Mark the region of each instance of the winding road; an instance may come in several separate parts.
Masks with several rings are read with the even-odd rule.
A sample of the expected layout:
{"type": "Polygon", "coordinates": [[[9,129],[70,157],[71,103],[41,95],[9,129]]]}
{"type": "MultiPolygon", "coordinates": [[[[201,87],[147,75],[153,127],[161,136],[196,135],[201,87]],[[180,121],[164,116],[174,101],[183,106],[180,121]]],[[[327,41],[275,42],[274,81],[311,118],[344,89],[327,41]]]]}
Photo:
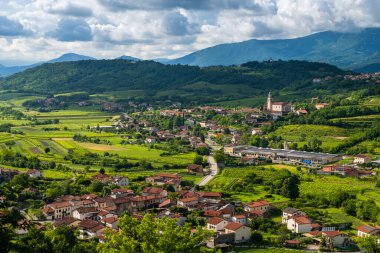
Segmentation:
{"type": "Polygon", "coordinates": [[[210,174],[206,175],[198,184],[199,186],[203,186],[205,185],[210,181],[217,175],[218,171],[218,167],[216,162],[212,155],[209,155],[208,157],[208,161],[210,165],[210,170],[211,170],[210,174]]]}

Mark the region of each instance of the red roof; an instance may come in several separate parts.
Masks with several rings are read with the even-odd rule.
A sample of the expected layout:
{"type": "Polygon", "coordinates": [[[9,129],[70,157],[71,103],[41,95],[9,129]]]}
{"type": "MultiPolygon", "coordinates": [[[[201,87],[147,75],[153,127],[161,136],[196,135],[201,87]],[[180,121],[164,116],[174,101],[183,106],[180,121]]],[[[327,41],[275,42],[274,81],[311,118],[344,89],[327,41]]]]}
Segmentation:
{"type": "Polygon", "coordinates": [[[301,224],[310,224],[312,223],[310,219],[308,217],[302,216],[298,216],[300,217],[295,217],[294,219],[296,223],[301,224]]]}
{"type": "Polygon", "coordinates": [[[165,190],[163,188],[153,187],[145,187],[143,190],[144,193],[153,194],[159,194],[165,190]]]}
{"type": "Polygon", "coordinates": [[[216,225],[224,221],[225,221],[225,220],[218,217],[213,217],[209,219],[207,223],[209,224],[216,225]]]}
{"type": "Polygon", "coordinates": [[[256,207],[264,206],[269,205],[269,202],[265,200],[258,200],[260,201],[250,202],[252,203],[247,203],[246,205],[253,208],[256,207]]]}
{"type": "Polygon", "coordinates": [[[223,214],[222,211],[208,210],[204,212],[204,216],[207,217],[218,217],[222,215],[223,214]]]}
{"type": "Polygon", "coordinates": [[[219,198],[221,197],[221,193],[219,192],[197,192],[197,193],[200,197],[207,198],[219,198]]]}
{"type": "Polygon", "coordinates": [[[335,237],[339,235],[341,235],[340,231],[323,231],[322,234],[328,237],[335,237]]]}
{"type": "Polygon", "coordinates": [[[70,202],[66,201],[64,202],[56,202],[46,205],[49,207],[53,207],[51,208],[57,209],[67,207],[73,206],[72,205],[70,202]]]}
{"type": "Polygon", "coordinates": [[[196,197],[191,197],[189,198],[185,198],[178,200],[178,201],[186,203],[189,202],[198,201],[198,198],[196,197]]]}
{"type": "Polygon", "coordinates": [[[300,244],[300,241],[296,240],[286,240],[286,242],[285,240],[286,244],[300,244]]]}
{"type": "Polygon", "coordinates": [[[377,230],[378,230],[380,229],[367,225],[362,225],[358,227],[358,230],[365,233],[369,234],[377,230]]]}
{"type": "Polygon", "coordinates": [[[103,222],[111,224],[116,222],[117,220],[118,222],[118,218],[113,216],[114,217],[110,217],[102,219],[101,221],[103,221],[103,222]]]}
{"type": "Polygon", "coordinates": [[[245,226],[240,223],[235,222],[231,222],[229,223],[225,226],[225,229],[236,231],[242,227],[245,226]]]}
{"type": "Polygon", "coordinates": [[[157,175],[160,177],[169,178],[177,179],[181,177],[177,174],[162,173],[157,175]]]}
{"type": "Polygon", "coordinates": [[[176,201],[169,199],[164,200],[161,204],[159,204],[160,209],[161,208],[165,207],[176,204],[176,201]]]}

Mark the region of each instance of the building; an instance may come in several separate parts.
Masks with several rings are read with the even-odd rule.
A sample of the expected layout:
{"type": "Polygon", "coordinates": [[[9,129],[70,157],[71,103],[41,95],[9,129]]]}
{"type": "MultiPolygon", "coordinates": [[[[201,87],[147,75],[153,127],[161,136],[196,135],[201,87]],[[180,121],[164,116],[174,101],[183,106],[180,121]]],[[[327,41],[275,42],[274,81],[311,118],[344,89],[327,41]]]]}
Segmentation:
{"type": "Polygon", "coordinates": [[[371,157],[366,155],[356,155],[354,158],[354,163],[357,164],[366,164],[371,162],[371,157]]]}
{"type": "Polygon", "coordinates": [[[66,202],[57,202],[45,205],[42,211],[43,211],[43,213],[46,217],[47,220],[55,220],[60,219],[67,216],[71,216],[73,209],[73,203],[69,201],[64,201],[66,202]]]}
{"type": "Polygon", "coordinates": [[[237,243],[245,242],[250,240],[251,234],[251,228],[248,227],[242,224],[234,222],[231,222],[227,224],[224,229],[226,234],[230,234],[231,233],[235,235],[234,238],[234,242],[237,243]]]}
{"type": "Polygon", "coordinates": [[[251,203],[246,203],[244,206],[244,211],[248,212],[257,211],[266,212],[272,208],[268,201],[264,200],[258,200],[260,201],[249,202],[251,203]]]}
{"type": "Polygon", "coordinates": [[[324,236],[326,239],[326,245],[330,248],[340,247],[349,246],[347,245],[351,244],[351,240],[349,236],[340,232],[341,231],[325,231],[321,233],[323,238],[324,236]]]}
{"type": "Polygon", "coordinates": [[[327,103],[317,103],[315,106],[316,109],[318,110],[326,107],[330,105],[327,103]]]}
{"type": "Polygon", "coordinates": [[[205,173],[204,169],[202,165],[194,164],[192,164],[187,167],[188,173],[195,174],[204,175],[205,173]]]}
{"type": "Polygon", "coordinates": [[[260,159],[267,159],[272,160],[273,163],[284,163],[296,165],[301,165],[311,167],[317,167],[324,164],[335,162],[341,160],[341,156],[340,155],[324,153],[314,152],[299,151],[293,150],[280,149],[264,148],[252,146],[243,145],[241,146],[231,146],[225,147],[224,152],[232,156],[243,157],[255,158],[260,159]]]}
{"type": "Polygon", "coordinates": [[[246,215],[242,214],[238,215],[236,215],[231,218],[231,221],[234,222],[239,223],[245,225],[249,224],[248,223],[248,220],[246,215]]]}
{"type": "Polygon", "coordinates": [[[19,171],[15,170],[0,168],[0,181],[4,181],[7,182],[11,180],[12,180],[13,177],[19,174],[19,171]]]}
{"type": "Polygon", "coordinates": [[[283,210],[282,221],[283,224],[287,224],[288,220],[294,217],[295,216],[306,216],[306,214],[300,210],[295,208],[289,207],[288,207],[283,210]]]}
{"type": "Polygon", "coordinates": [[[43,173],[39,170],[35,169],[29,169],[26,173],[28,174],[30,178],[41,178],[43,177],[43,173]]]}
{"type": "Polygon", "coordinates": [[[362,225],[357,228],[358,233],[356,234],[360,237],[365,237],[369,236],[380,235],[380,229],[378,228],[373,227],[368,225],[362,225]]]}
{"type": "Polygon", "coordinates": [[[315,230],[319,228],[319,224],[313,223],[313,221],[309,218],[305,216],[293,216],[295,217],[290,218],[287,223],[287,228],[293,232],[296,233],[307,233],[313,230],[315,230]]]}
{"type": "Polygon", "coordinates": [[[168,193],[165,189],[156,187],[145,187],[142,192],[142,196],[154,196],[158,197],[159,196],[163,197],[167,197],[168,193]]]}
{"type": "Polygon", "coordinates": [[[259,128],[253,128],[251,132],[252,135],[263,135],[264,133],[264,131],[259,128]]]}
{"type": "Polygon", "coordinates": [[[95,207],[82,207],[78,208],[72,212],[72,217],[77,219],[80,220],[90,219],[95,218],[95,217],[99,212],[99,210],[95,207]]]}
{"type": "Polygon", "coordinates": [[[292,106],[290,103],[284,102],[273,102],[273,99],[271,95],[271,92],[269,92],[268,95],[266,107],[267,111],[271,113],[272,115],[277,116],[283,116],[287,114],[293,110],[292,106]]]}
{"type": "Polygon", "coordinates": [[[216,232],[219,231],[223,230],[225,227],[229,222],[221,218],[217,217],[213,217],[209,219],[206,225],[208,230],[211,230],[216,232]]]}
{"type": "Polygon", "coordinates": [[[184,198],[180,199],[177,201],[177,205],[183,207],[189,207],[197,205],[199,201],[198,197],[191,197],[187,198],[184,198]]]}

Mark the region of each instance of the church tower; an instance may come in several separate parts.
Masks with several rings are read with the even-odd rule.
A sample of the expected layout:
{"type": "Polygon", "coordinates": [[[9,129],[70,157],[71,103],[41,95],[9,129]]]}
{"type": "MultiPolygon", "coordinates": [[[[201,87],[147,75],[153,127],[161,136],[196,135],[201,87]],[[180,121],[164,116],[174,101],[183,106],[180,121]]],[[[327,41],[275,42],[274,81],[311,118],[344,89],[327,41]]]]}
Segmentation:
{"type": "Polygon", "coordinates": [[[272,100],[271,91],[269,91],[267,101],[267,110],[270,111],[272,110],[272,100]]]}

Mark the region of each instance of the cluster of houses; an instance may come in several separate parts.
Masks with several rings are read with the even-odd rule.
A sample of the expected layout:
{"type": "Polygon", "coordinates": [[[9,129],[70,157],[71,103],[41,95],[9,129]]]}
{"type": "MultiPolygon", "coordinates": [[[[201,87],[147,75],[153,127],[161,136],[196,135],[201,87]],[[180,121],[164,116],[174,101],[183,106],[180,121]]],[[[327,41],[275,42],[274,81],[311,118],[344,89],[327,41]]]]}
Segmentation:
{"type": "MultiPolygon", "coordinates": [[[[350,236],[345,233],[339,232],[339,227],[331,226],[324,226],[319,224],[315,222],[310,218],[302,211],[298,209],[292,207],[288,207],[283,210],[282,217],[282,223],[286,225],[289,230],[296,234],[313,239],[316,243],[321,241],[324,237],[326,246],[331,249],[338,247],[346,247],[352,245],[353,241],[350,236]]],[[[378,228],[367,225],[362,225],[357,228],[357,236],[360,237],[374,236],[378,237],[378,242],[380,245],[380,229],[378,228]]],[[[292,246],[296,246],[300,244],[300,240],[290,240],[284,243],[292,246]]]]}
{"type": "Polygon", "coordinates": [[[4,168],[0,168],[0,183],[1,181],[5,182],[9,182],[15,176],[19,174],[26,174],[31,178],[42,178],[43,176],[43,172],[40,170],[34,169],[30,169],[26,171],[22,171],[4,168]]]}

